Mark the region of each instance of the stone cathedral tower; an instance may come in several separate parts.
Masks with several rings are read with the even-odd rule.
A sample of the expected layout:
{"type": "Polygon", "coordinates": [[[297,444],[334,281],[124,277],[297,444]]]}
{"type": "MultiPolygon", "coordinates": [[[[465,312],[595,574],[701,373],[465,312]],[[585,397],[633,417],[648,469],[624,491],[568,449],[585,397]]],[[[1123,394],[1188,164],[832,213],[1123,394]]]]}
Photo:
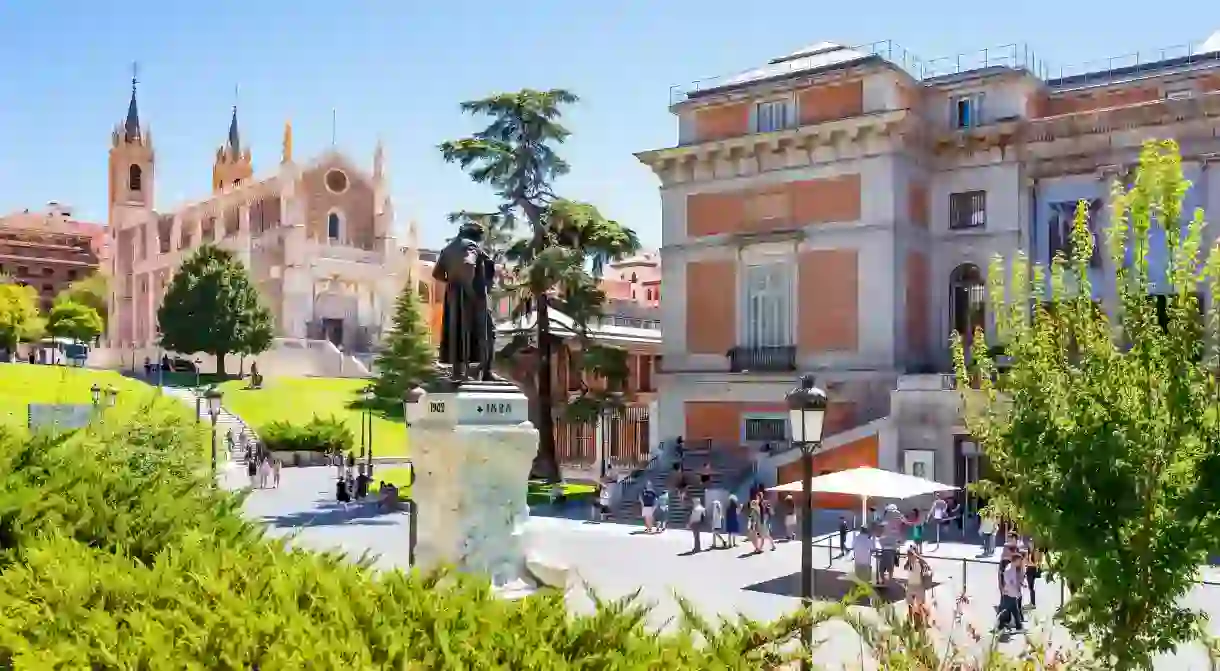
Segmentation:
{"type": "Polygon", "coordinates": [[[213,172],[212,185],[214,193],[251,180],[253,173],[251,154],[248,148],[243,149],[241,145],[236,104],[233,108],[227,139],[225,143],[217,149],[213,172]]]}

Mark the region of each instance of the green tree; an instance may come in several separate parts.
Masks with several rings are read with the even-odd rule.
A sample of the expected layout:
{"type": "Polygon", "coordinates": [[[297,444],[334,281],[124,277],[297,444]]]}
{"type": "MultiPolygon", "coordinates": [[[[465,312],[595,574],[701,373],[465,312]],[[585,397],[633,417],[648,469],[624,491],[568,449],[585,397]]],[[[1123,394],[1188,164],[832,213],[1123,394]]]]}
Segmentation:
{"type": "Polygon", "coordinates": [[[233,253],[213,245],[203,245],[183,263],[173,277],[157,314],[162,347],[185,354],[203,352],[216,356],[218,374],[225,375],[224,356],[233,353],[251,355],[266,351],[273,342],[273,327],[271,314],[264,305],[245,268],[233,253]]]}
{"type": "Polygon", "coordinates": [[[69,301],[93,308],[102,320],[104,328],[108,312],[107,300],[109,293],[109,282],[107,276],[101,272],[97,271],[84,278],[74,281],[56,296],[56,302],[69,301]]]}
{"type": "Polygon", "coordinates": [[[48,317],[46,330],[50,335],[60,338],[69,338],[82,343],[90,343],[100,335],[103,329],[103,322],[95,309],[89,306],[68,300],[57,300],[53,306],[48,317]]]}
{"type": "Polygon", "coordinates": [[[374,392],[377,398],[385,402],[401,403],[404,393],[412,387],[425,381],[430,377],[434,368],[436,357],[430,341],[428,324],[423,315],[414,278],[409,278],[397,299],[392,327],[376,360],[377,377],[374,383],[374,392]]]}
{"type": "Polygon", "coordinates": [[[551,332],[550,309],[580,311],[570,316],[579,321],[596,312],[593,306],[605,298],[596,287],[595,275],[604,261],[635,252],[640,247],[634,231],[601,216],[592,205],[559,199],[553,189],[554,181],[569,171],[569,165],[556,150],[571,134],[561,123],[563,108],[578,101],[574,93],[561,89],[541,91],[528,89],[461,103],[462,112],[489,118],[489,125],[469,137],[443,143],[440,148],[445,161],[459,164],[475,182],[491,186],[502,201],[499,213],[508,228],[520,220],[527,228],[504,252],[510,267],[507,292],[512,298],[514,316],[536,313],[534,342],[537,347],[533,419],[540,432],[539,452],[534,469],[535,475],[551,479],[558,478],[553,411],[556,399],[552,387],[552,356],[556,341],[551,332]]]}
{"type": "Polygon", "coordinates": [[[1012,362],[1001,372],[986,352],[976,352],[968,365],[959,337],[953,346],[968,426],[1002,479],[988,486],[998,509],[1011,512],[1023,529],[1055,551],[1053,570],[1069,587],[1071,596],[1058,616],[1071,631],[1087,640],[1103,665],[1119,670],[1151,668],[1152,657],[1198,635],[1201,616],[1181,603],[1220,535],[1220,393],[1215,346],[1220,329],[1220,312],[1214,310],[1204,324],[1196,295],[1201,281],[1220,297],[1220,245],[1202,257],[1203,212],[1197,211],[1183,233],[1179,224],[1188,183],[1183,177],[1176,144],[1167,142],[1145,145],[1133,187],[1113,184],[1111,226],[1106,233],[1106,246],[1116,272],[1118,310],[1108,316],[1094,301],[1093,285],[1100,270],[1090,267],[1094,244],[1083,202],[1077,211],[1069,258],[1056,257],[1048,270],[1017,258],[1006,281],[998,258],[989,271],[991,304],[996,306],[996,332],[1012,362]],[[1148,296],[1153,276],[1147,255],[1152,238],[1163,235],[1167,244],[1166,293],[1163,299],[1148,296]],[[1205,341],[1212,343],[1211,360],[1203,360],[1205,341]]]}
{"type": "Polygon", "coordinates": [[[7,281],[0,283],[0,347],[12,353],[21,341],[36,340],[42,336],[45,323],[39,312],[39,298],[37,292],[31,287],[7,281]]]}

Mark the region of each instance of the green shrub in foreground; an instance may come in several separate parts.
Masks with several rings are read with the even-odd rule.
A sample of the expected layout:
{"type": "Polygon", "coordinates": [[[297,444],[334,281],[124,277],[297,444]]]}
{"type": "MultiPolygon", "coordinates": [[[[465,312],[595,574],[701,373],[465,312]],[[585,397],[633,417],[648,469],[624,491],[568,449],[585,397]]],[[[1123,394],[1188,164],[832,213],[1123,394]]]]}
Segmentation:
{"type": "Polygon", "coordinates": [[[772,650],[789,642],[797,629],[792,618],[768,625],[744,622],[715,627],[692,622],[661,635],[646,627],[647,605],[630,600],[601,603],[592,615],[569,614],[560,594],[541,594],[518,602],[495,599],[484,580],[466,576],[421,576],[374,569],[333,555],[289,549],[240,516],[240,497],[214,490],[200,469],[199,433],[177,415],[150,407],[58,440],[0,436],[0,664],[17,668],[450,669],[764,669],[782,658],[772,650]]]}
{"type": "Polygon", "coordinates": [[[344,454],[354,448],[354,438],[351,431],[344,422],[333,417],[325,418],[314,416],[306,424],[295,424],[283,421],[272,422],[259,429],[259,436],[266,448],[272,451],[337,453],[344,454]]]}

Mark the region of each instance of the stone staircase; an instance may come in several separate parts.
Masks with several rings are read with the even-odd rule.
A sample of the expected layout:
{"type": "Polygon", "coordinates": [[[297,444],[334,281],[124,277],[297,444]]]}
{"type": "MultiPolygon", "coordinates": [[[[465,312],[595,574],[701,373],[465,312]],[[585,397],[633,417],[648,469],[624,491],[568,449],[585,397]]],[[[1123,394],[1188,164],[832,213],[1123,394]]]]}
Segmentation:
{"type": "MultiPolygon", "coordinates": [[[[257,434],[238,417],[222,407],[221,411],[216,424],[216,432],[219,451],[224,452],[227,444],[226,437],[231,428],[235,436],[240,434],[243,430],[247,432],[247,441],[257,439],[257,434]]],[[[178,398],[192,408],[196,407],[196,395],[194,390],[190,388],[174,387],[164,387],[162,392],[169,396],[178,398]]],[[[211,424],[211,417],[207,409],[206,399],[199,397],[198,402],[200,423],[211,424]]],[[[244,463],[245,455],[235,442],[234,449],[228,456],[229,461],[240,463],[244,463]]]]}
{"type": "Polygon", "coordinates": [[[651,482],[656,490],[668,489],[670,493],[669,524],[670,528],[685,528],[695,497],[702,498],[707,489],[721,489],[734,493],[746,484],[752,471],[751,463],[746,457],[728,449],[718,448],[707,441],[686,444],[681,461],[687,485],[687,496],[685,500],[679,500],[673,468],[678,458],[672,444],[667,443],[662,453],[645,468],[629,476],[621,485],[613,513],[615,523],[643,523],[640,512],[639,497],[647,483],[651,482]],[[710,479],[706,485],[700,480],[701,471],[710,464],[710,479]]]}

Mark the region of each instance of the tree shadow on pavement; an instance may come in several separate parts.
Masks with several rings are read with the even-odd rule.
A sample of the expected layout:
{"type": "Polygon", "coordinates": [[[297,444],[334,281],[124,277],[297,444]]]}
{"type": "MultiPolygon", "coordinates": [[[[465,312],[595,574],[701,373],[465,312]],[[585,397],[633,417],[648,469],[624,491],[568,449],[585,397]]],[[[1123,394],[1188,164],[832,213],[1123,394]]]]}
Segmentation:
{"type": "Polygon", "coordinates": [[[349,525],[374,526],[394,526],[404,523],[407,514],[402,511],[387,511],[378,506],[375,501],[347,504],[329,503],[324,508],[293,512],[279,515],[263,515],[260,519],[276,529],[349,525]]]}
{"type": "MultiPolygon", "coordinates": [[[[821,569],[813,569],[813,599],[823,601],[840,602],[854,591],[858,585],[849,575],[840,571],[821,569]]],[[[800,571],[745,586],[745,590],[762,593],[796,598],[800,597],[800,571]]],[[[877,597],[882,603],[895,603],[905,599],[905,587],[903,581],[896,581],[884,587],[875,588],[877,597]]],[[[859,598],[854,605],[869,606],[871,601],[867,598],[859,598]]],[[[933,590],[938,583],[933,583],[933,590]]]]}

